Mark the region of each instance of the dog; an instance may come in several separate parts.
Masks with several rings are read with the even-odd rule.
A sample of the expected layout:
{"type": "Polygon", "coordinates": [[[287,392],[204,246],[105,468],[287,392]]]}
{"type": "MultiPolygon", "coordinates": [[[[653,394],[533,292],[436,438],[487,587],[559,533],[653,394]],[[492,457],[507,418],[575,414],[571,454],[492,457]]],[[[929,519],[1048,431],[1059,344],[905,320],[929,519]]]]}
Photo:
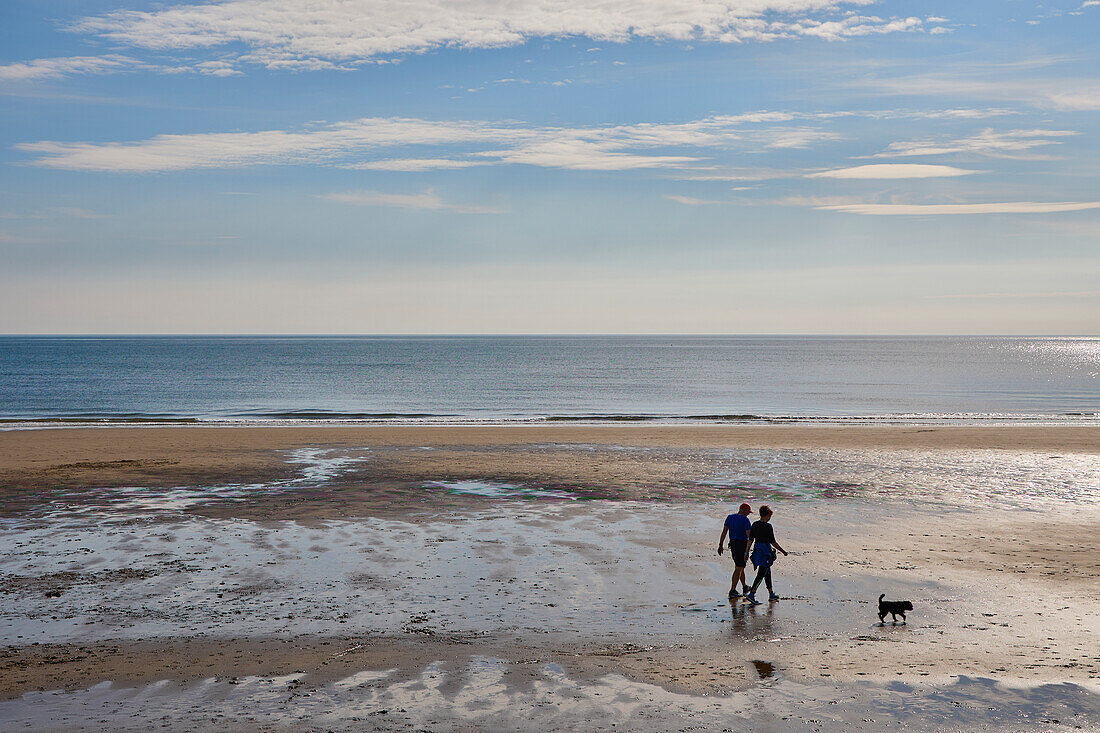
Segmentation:
{"type": "Polygon", "coordinates": [[[909,601],[884,601],[885,593],[879,596],[879,606],[878,615],[880,619],[880,623],[884,623],[885,617],[888,613],[892,615],[892,622],[897,623],[897,616],[900,615],[902,619],[902,623],[906,623],[906,619],[905,612],[913,610],[913,604],[909,601]]]}

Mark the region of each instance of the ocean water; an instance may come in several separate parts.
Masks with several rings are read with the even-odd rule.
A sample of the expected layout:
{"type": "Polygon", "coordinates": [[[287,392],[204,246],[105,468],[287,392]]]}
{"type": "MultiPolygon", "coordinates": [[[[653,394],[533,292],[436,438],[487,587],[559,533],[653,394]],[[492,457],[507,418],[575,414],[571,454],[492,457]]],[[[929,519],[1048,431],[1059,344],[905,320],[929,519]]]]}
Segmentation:
{"type": "Polygon", "coordinates": [[[780,337],[589,336],[535,337],[11,337],[0,337],[0,419],[11,422],[142,422],[205,421],[246,422],[335,422],[744,421],[748,420],[1100,423],[1100,337],[780,337]]]}

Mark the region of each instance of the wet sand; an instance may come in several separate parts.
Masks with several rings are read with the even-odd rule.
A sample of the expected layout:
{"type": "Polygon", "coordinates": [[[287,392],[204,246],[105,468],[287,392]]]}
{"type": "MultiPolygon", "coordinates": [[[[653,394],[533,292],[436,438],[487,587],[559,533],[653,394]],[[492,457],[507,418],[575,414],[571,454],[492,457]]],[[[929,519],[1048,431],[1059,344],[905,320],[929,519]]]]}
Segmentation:
{"type": "Polygon", "coordinates": [[[507,472],[546,479],[567,475],[571,480],[632,479],[639,468],[661,476],[661,467],[631,461],[626,469],[606,454],[586,463],[576,452],[570,461],[578,465],[571,473],[562,465],[540,465],[537,455],[525,454],[515,461],[515,451],[526,446],[579,445],[654,448],[765,448],[982,450],[986,449],[1048,451],[1093,454],[1100,452],[1100,426],[947,426],[726,425],[654,426],[562,425],[502,426],[210,427],[89,428],[0,431],[0,486],[22,488],[53,486],[170,485],[264,481],[283,476],[288,472],[282,452],[309,447],[383,448],[424,446],[459,449],[423,467],[425,471],[467,472],[481,476],[507,472]]]}
{"type": "Polygon", "coordinates": [[[1096,428],[927,428],[556,426],[549,428],[170,428],[0,432],[5,557],[0,562],[0,720],[36,727],[139,728],[167,719],[172,727],[387,729],[563,729],[607,725],[631,729],[742,724],[772,730],[878,730],[883,724],[917,730],[1040,730],[1100,727],[1100,495],[1100,452],[1096,428]],[[730,563],[713,548],[728,504],[743,497],[775,506],[777,535],[793,555],[776,563],[778,603],[754,607],[726,600],[730,563]],[[915,603],[907,624],[878,624],[874,601],[880,592],[915,603]]]}

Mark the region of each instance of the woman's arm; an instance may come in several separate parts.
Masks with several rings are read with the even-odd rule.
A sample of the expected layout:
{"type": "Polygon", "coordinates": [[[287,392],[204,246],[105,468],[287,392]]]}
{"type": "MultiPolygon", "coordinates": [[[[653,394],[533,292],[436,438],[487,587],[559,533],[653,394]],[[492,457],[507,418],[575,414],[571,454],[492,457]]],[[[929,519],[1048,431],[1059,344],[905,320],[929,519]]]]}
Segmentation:
{"type": "Polygon", "coordinates": [[[789,554],[789,553],[782,548],[778,543],[773,540],[771,544],[775,548],[782,552],[785,556],[789,554]]]}

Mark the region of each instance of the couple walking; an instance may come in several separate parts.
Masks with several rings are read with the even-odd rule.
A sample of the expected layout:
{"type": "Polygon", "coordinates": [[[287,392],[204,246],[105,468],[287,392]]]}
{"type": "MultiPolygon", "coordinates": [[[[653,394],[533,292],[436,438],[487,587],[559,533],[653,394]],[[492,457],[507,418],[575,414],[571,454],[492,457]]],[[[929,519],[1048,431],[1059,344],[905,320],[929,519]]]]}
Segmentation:
{"type": "Polygon", "coordinates": [[[731,514],[725,519],[718,547],[718,555],[722,554],[727,533],[730,539],[729,546],[735,567],[729,594],[730,599],[738,599],[737,584],[740,579],[746,601],[755,605],[761,603],[754,596],[762,581],[766,584],[771,602],[779,600],[772,587],[771,566],[776,556],[774,550],[788,554],[776,541],[773,529],[769,522],[773,512],[768,506],[762,505],[759,510],[760,520],[751,523],[747,516],[752,513],[750,504],[742,503],[737,514],[731,514]],[[745,578],[747,558],[751,560],[757,573],[750,590],[745,578]]]}

